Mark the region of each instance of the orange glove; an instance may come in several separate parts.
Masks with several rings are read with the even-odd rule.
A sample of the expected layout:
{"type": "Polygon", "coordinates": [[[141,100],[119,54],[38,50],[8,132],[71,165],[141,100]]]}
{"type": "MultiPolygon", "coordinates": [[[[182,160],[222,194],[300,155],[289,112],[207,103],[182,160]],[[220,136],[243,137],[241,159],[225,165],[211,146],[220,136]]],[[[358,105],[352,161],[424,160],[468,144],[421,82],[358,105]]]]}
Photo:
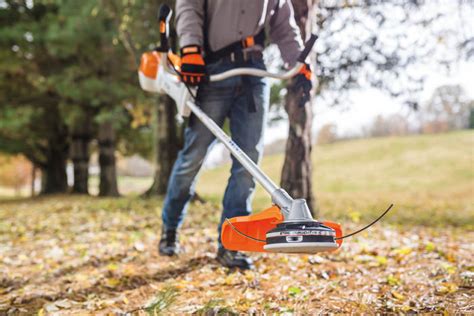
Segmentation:
{"type": "Polygon", "coordinates": [[[304,65],[299,72],[299,74],[303,74],[304,76],[307,80],[311,81],[312,71],[309,65],[305,63],[304,65]]]}
{"type": "Polygon", "coordinates": [[[205,63],[203,58],[201,54],[201,48],[196,45],[184,46],[186,47],[181,48],[181,78],[184,83],[194,86],[198,85],[205,80],[206,76],[205,67],[205,63]]]}
{"type": "Polygon", "coordinates": [[[299,72],[294,78],[293,84],[295,89],[300,95],[299,106],[302,107],[310,100],[311,96],[312,85],[311,78],[312,72],[310,66],[306,63],[299,72]]]}

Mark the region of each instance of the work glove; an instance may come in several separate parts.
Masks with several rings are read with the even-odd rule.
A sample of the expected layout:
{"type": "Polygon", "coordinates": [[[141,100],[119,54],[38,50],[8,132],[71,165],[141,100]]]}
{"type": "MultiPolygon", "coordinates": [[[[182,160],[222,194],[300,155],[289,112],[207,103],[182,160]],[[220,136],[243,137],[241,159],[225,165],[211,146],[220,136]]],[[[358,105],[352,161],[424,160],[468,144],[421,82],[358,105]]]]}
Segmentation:
{"type": "Polygon", "coordinates": [[[186,47],[181,48],[181,78],[183,82],[187,84],[192,86],[196,86],[203,82],[206,77],[205,68],[205,63],[201,53],[201,48],[196,45],[184,46],[186,47]]]}
{"type": "Polygon", "coordinates": [[[305,64],[297,75],[294,77],[292,86],[295,92],[301,96],[298,103],[301,108],[310,100],[311,96],[312,85],[311,78],[312,72],[309,65],[305,64]]]}

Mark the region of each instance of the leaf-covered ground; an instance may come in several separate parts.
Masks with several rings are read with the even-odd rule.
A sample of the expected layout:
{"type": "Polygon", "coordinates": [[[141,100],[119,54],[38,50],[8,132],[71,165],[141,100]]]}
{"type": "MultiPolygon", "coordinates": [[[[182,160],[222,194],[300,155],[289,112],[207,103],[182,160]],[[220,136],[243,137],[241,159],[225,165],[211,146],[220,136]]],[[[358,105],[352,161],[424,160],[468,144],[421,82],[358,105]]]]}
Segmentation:
{"type": "MultiPolygon", "coordinates": [[[[412,311],[435,312],[474,312],[473,268],[474,233],[460,228],[447,227],[443,229],[381,225],[355,239],[350,240],[336,253],[310,256],[292,255],[255,255],[257,271],[242,273],[221,268],[214,260],[216,232],[192,215],[195,225],[186,225],[183,231],[183,240],[187,253],[178,259],[157,257],[156,249],[159,221],[157,201],[133,199],[111,200],[61,197],[30,201],[5,202],[0,205],[1,222],[0,271],[0,313],[60,313],[81,312],[144,313],[147,306],[176,313],[220,311],[281,313],[286,312],[304,313],[325,312],[345,313],[353,311],[366,312],[412,311]]],[[[193,205],[190,214],[209,212],[213,205],[193,205]]]]}
{"type": "MultiPolygon", "coordinates": [[[[216,224],[220,213],[221,180],[225,178],[229,166],[206,172],[197,187],[209,203],[192,205],[182,231],[182,239],[187,253],[176,259],[158,257],[156,249],[160,227],[161,200],[126,197],[118,199],[60,196],[32,199],[0,200],[0,314],[97,314],[149,313],[180,314],[252,313],[283,314],[409,312],[474,314],[474,176],[473,163],[474,133],[469,133],[349,142],[315,148],[316,190],[320,199],[321,217],[340,221],[347,232],[352,231],[366,223],[390,203],[396,204],[393,210],[383,221],[366,232],[346,241],[339,252],[311,256],[251,254],[256,261],[256,271],[243,273],[222,268],[215,261],[216,224]]],[[[269,157],[263,165],[274,177],[281,165],[281,157],[269,157]]],[[[268,198],[259,190],[256,197],[256,209],[269,205],[268,198]]]]}

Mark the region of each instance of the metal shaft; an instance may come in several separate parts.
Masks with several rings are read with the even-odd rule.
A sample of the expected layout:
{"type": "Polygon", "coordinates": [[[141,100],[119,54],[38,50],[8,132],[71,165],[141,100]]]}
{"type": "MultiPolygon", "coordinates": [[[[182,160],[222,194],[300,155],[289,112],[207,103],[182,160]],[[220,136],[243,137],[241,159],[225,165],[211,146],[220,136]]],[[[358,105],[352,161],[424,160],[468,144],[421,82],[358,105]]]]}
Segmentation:
{"type": "Polygon", "coordinates": [[[187,105],[191,110],[201,121],[224,145],[243,166],[263,187],[272,197],[274,193],[280,189],[268,176],[266,176],[259,168],[227,134],[192,101],[188,101],[187,105]]]}

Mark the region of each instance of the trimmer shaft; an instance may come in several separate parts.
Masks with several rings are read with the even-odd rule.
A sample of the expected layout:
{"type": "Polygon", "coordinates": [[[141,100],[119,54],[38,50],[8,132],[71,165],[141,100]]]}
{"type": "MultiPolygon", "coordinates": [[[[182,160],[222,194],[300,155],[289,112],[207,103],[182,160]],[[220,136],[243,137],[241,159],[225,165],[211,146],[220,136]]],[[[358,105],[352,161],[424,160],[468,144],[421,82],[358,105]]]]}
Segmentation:
{"type": "Polygon", "coordinates": [[[306,221],[304,222],[284,222],[277,225],[277,227],[269,231],[266,235],[266,244],[263,248],[270,252],[301,253],[315,253],[337,249],[338,245],[335,240],[336,234],[334,230],[316,221],[306,221]]]}

